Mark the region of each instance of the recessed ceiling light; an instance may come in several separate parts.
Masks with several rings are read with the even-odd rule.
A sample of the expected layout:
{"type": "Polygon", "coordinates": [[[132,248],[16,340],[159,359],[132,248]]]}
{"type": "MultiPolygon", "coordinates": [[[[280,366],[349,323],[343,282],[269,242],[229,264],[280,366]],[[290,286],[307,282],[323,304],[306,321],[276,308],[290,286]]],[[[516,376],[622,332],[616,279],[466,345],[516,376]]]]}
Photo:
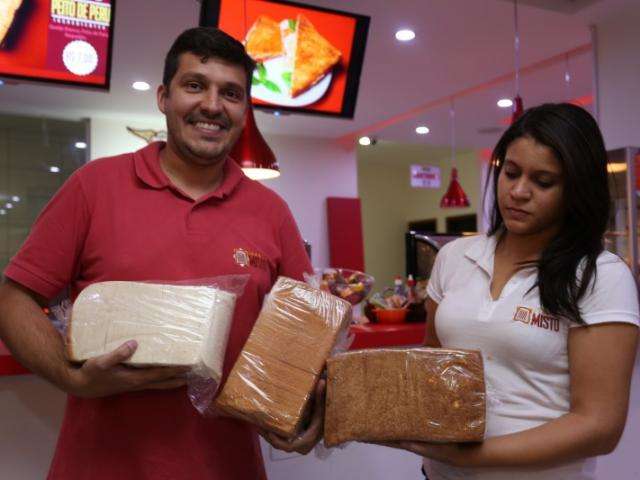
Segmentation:
{"type": "Polygon", "coordinates": [[[513,102],[512,100],[507,98],[503,98],[498,101],[497,104],[500,108],[508,108],[513,106],[513,102]]]}
{"type": "Polygon", "coordinates": [[[430,130],[427,126],[421,125],[422,126],[418,126],[415,130],[417,134],[421,134],[422,135],[427,134],[431,131],[430,130]]]}
{"type": "Polygon", "coordinates": [[[401,29],[396,32],[395,37],[397,40],[405,42],[413,40],[415,37],[415,33],[413,30],[407,29],[401,29]]]}
{"type": "Polygon", "coordinates": [[[16,203],[20,202],[20,200],[21,200],[19,196],[15,195],[11,197],[11,200],[16,203]]]}
{"type": "Polygon", "coordinates": [[[84,142],[83,142],[80,141],[75,143],[75,147],[78,149],[85,149],[87,148],[87,144],[84,142]]]}
{"type": "Polygon", "coordinates": [[[56,166],[50,166],[49,169],[50,172],[53,173],[59,173],[60,171],[60,167],[56,166]]]}
{"type": "Polygon", "coordinates": [[[4,85],[4,82],[1,78],[0,81],[0,86],[4,85]]]}
{"type": "Polygon", "coordinates": [[[149,83],[142,81],[137,81],[132,84],[132,88],[139,91],[146,91],[150,89],[150,87],[149,83]]]}
{"type": "Polygon", "coordinates": [[[358,141],[360,145],[365,146],[371,145],[371,138],[367,136],[362,136],[364,137],[360,137],[358,141]]]}
{"type": "Polygon", "coordinates": [[[11,209],[13,208],[13,204],[9,202],[8,201],[5,205],[6,210],[7,209],[11,209]]]}

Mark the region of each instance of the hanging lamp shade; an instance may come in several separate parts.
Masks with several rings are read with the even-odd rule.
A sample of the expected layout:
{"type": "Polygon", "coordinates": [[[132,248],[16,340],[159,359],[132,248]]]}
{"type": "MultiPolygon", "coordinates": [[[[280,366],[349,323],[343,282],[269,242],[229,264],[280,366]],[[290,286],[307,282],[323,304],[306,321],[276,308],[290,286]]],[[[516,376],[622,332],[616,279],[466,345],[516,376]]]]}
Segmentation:
{"type": "Polygon", "coordinates": [[[245,125],[241,135],[232,150],[230,155],[240,166],[249,178],[257,180],[263,180],[275,178],[279,176],[280,172],[278,164],[274,154],[259,131],[255,119],[251,104],[248,108],[245,125]]]}
{"type": "Polygon", "coordinates": [[[512,124],[522,115],[524,111],[522,98],[518,95],[514,98],[513,113],[512,111],[511,124],[512,124]]]}
{"type": "Polygon", "coordinates": [[[468,207],[470,203],[467,196],[458,180],[458,171],[455,165],[456,150],[455,121],[455,113],[454,100],[452,96],[449,113],[450,117],[451,151],[451,161],[452,165],[451,174],[451,178],[449,186],[445,194],[442,198],[440,204],[440,208],[449,208],[468,207]]]}
{"type": "Polygon", "coordinates": [[[447,191],[441,200],[440,205],[441,208],[453,208],[466,207],[471,206],[467,196],[458,180],[458,173],[457,168],[453,167],[451,173],[451,180],[447,191]]]}

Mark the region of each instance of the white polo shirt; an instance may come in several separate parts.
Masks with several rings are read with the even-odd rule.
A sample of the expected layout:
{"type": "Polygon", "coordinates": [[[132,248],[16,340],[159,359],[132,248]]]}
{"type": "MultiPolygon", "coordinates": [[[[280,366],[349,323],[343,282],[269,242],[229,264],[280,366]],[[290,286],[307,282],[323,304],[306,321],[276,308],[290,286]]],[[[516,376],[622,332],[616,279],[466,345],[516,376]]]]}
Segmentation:
{"type": "MultiPolygon", "coordinates": [[[[479,236],[462,238],[447,244],[438,253],[427,290],[428,294],[438,305],[435,320],[437,336],[444,348],[480,349],[483,355],[487,393],[487,419],[486,438],[517,432],[535,427],[568,413],[570,407],[568,349],[568,329],[581,326],[568,320],[542,313],[538,288],[529,291],[535,283],[537,274],[536,267],[521,269],[505,285],[498,299],[494,301],[490,293],[496,243],[496,237],[479,236]]],[[[618,256],[606,251],[597,258],[597,275],[594,289],[589,288],[579,304],[582,317],[587,324],[620,322],[638,325],[639,320],[637,288],[629,268],[618,256]]],[[[425,466],[431,480],[465,479],[470,480],[510,480],[591,479],[595,460],[590,458],[552,469],[462,469],[427,460],[425,466]]]]}

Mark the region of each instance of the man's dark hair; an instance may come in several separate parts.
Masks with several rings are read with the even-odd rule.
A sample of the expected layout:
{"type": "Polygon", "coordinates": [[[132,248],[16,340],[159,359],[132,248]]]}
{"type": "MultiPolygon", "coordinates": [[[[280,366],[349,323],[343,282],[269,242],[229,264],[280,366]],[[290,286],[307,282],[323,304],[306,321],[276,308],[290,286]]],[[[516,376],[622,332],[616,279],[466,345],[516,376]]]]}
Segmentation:
{"type": "Polygon", "coordinates": [[[242,43],[217,28],[209,27],[196,27],[185,31],[177,37],[166,56],[163,74],[163,84],[167,90],[178,69],[180,55],[188,52],[200,57],[203,62],[211,58],[217,58],[242,67],[246,74],[246,85],[247,99],[250,94],[251,80],[256,64],[247,53],[242,43]]]}

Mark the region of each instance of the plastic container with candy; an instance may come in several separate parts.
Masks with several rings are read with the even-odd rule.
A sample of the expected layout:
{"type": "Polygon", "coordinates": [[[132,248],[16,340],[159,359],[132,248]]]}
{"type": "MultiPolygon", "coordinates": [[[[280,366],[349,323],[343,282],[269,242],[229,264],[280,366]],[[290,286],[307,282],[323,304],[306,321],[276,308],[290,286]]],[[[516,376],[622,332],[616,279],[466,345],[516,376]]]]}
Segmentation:
{"type": "Polygon", "coordinates": [[[373,276],[360,271],[342,268],[327,268],[323,269],[316,269],[313,275],[309,275],[305,277],[308,283],[315,286],[349,302],[354,308],[353,313],[354,319],[357,323],[363,317],[359,306],[365,300],[372,290],[375,280],[373,276]]]}

